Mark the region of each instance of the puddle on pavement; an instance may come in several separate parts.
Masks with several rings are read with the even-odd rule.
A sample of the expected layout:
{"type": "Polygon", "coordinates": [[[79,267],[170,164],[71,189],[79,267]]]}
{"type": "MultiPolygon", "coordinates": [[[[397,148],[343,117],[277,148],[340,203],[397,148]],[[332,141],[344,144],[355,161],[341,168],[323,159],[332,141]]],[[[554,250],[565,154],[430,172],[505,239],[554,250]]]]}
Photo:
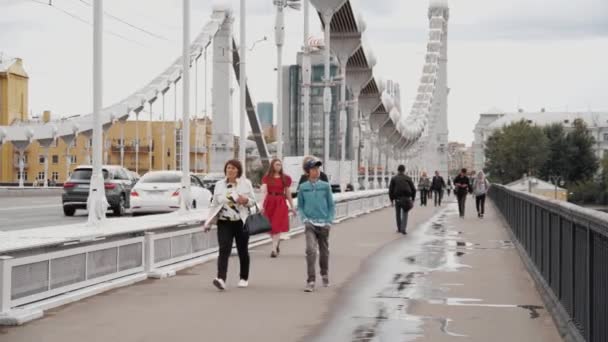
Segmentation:
{"type": "Polygon", "coordinates": [[[538,311],[543,309],[545,308],[541,306],[531,305],[518,305],[518,307],[529,311],[531,320],[532,319],[535,319],[539,317],[540,317],[540,313],[538,311]]]}
{"type": "Polygon", "coordinates": [[[429,317],[412,315],[410,311],[416,304],[426,304],[504,308],[517,308],[527,310],[532,319],[539,317],[539,312],[543,307],[531,305],[519,305],[485,304],[481,299],[461,298],[451,298],[447,296],[451,287],[467,285],[459,283],[432,284],[427,275],[433,272],[454,272],[471,266],[459,262],[465,255],[486,249],[509,249],[514,247],[511,241],[489,241],[482,246],[463,239],[464,234],[448,224],[447,220],[457,215],[456,205],[449,205],[428,221],[411,232],[406,239],[398,240],[385,248],[369,262],[362,273],[345,292],[344,304],[335,312],[317,336],[309,340],[314,342],[335,341],[351,341],[356,342],[371,341],[412,341],[424,334],[424,329],[439,329],[440,333],[451,337],[466,338],[467,336],[451,329],[452,317],[429,317]],[[437,325],[426,325],[434,321],[437,325]]]}

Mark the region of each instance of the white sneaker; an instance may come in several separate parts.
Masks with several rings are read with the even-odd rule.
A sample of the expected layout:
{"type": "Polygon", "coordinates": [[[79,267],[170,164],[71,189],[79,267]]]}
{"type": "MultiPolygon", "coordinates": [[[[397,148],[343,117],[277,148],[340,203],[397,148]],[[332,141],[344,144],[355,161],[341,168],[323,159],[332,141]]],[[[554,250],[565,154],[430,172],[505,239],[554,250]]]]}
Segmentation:
{"type": "Polygon", "coordinates": [[[224,280],[220,279],[221,278],[217,278],[213,280],[213,285],[220,290],[225,290],[225,284],[224,280]]]}
{"type": "Polygon", "coordinates": [[[315,282],[308,282],[304,290],[306,292],[313,292],[315,288],[315,282]]]}
{"type": "Polygon", "coordinates": [[[241,279],[238,284],[239,289],[240,288],[244,288],[248,287],[248,281],[246,280],[241,279]]]}
{"type": "Polygon", "coordinates": [[[330,284],[328,276],[323,276],[325,277],[322,277],[323,286],[326,287],[330,287],[330,284]]]}

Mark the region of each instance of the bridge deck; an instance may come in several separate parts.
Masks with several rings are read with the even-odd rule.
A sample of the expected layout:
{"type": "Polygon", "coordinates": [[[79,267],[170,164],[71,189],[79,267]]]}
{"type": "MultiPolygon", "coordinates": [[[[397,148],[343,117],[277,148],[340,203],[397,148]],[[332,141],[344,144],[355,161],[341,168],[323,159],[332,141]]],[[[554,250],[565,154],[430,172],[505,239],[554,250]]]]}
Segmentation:
{"type": "Polygon", "coordinates": [[[336,225],[330,238],[331,253],[330,270],[333,286],[311,294],[301,291],[305,281],[304,240],[302,236],[283,242],[281,258],[269,259],[269,246],[252,249],[252,269],[251,286],[247,289],[236,289],[238,261],[231,258],[228,292],[219,293],[210,285],[215,273],[215,262],[210,262],[185,271],[170,279],[145,281],[137,285],[120,289],[47,312],[44,318],[19,327],[0,328],[1,341],[191,341],[198,340],[221,341],[373,341],[437,341],[460,340],[457,335],[467,335],[466,341],[560,341],[559,335],[504,229],[490,204],[484,220],[475,217],[473,203],[469,198],[467,219],[457,218],[454,202],[441,209],[415,207],[410,219],[410,234],[404,238],[394,232],[393,214],[391,208],[336,225]]]}

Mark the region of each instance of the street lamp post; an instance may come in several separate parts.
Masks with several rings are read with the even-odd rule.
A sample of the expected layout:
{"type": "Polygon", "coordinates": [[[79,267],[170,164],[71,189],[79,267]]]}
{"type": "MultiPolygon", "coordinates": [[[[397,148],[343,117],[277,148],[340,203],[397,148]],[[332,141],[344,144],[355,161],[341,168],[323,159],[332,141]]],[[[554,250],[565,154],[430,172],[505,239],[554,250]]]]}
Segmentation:
{"type": "Polygon", "coordinates": [[[304,0],[303,6],[304,8],[304,40],[303,44],[304,49],[302,65],[303,71],[302,75],[303,79],[303,102],[304,108],[303,112],[304,120],[304,155],[310,155],[310,103],[311,79],[311,67],[310,48],[308,43],[309,33],[309,17],[310,7],[309,0],[304,0]]]}
{"type": "Polygon", "coordinates": [[[137,109],[135,113],[136,117],[135,128],[135,137],[136,135],[135,142],[135,171],[138,175],[139,173],[139,144],[140,146],[139,139],[139,117],[140,109],[137,109]]]}
{"type": "Polygon", "coordinates": [[[277,106],[276,110],[277,116],[277,157],[282,160],[283,156],[283,147],[284,143],[283,130],[282,103],[282,89],[281,85],[282,79],[282,53],[285,37],[284,9],[287,7],[294,9],[299,10],[301,6],[300,0],[272,0],[276,8],[275,27],[275,41],[277,49],[277,106]]]}
{"type": "Polygon", "coordinates": [[[247,139],[246,134],[246,91],[247,87],[246,82],[246,55],[247,51],[246,30],[246,0],[240,0],[240,57],[239,65],[240,87],[240,112],[239,110],[240,123],[239,158],[241,162],[243,171],[243,177],[246,177],[246,143],[247,139]]]}
{"type": "Polygon", "coordinates": [[[183,88],[182,139],[182,159],[181,163],[182,167],[181,189],[180,194],[181,198],[180,209],[183,212],[187,212],[190,208],[191,202],[190,189],[190,119],[189,115],[190,107],[190,0],[183,0],[183,54],[182,58],[183,70],[183,88]]]}
{"type": "Polygon", "coordinates": [[[102,81],[103,63],[103,0],[95,0],[93,4],[93,140],[93,169],[92,173],[89,197],[87,205],[88,211],[88,225],[98,225],[105,217],[107,206],[107,201],[105,195],[105,189],[104,180],[101,168],[102,148],[102,128],[101,119],[103,80],[102,81]]]}
{"type": "Polygon", "coordinates": [[[554,185],[554,199],[558,200],[557,199],[557,192],[558,184],[562,186],[564,185],[563,177],[558,175],[550,175],[549,177],[551,181],[554,185]]]}

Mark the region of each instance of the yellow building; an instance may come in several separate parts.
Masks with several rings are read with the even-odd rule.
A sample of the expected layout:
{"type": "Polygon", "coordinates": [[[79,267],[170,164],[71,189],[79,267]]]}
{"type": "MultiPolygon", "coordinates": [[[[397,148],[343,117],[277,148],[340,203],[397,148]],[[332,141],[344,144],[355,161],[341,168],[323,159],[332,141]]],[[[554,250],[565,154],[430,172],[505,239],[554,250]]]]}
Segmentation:
{"type": "MultiPolygon", "coordinates": [[[[175,165],[176,147],[175,131],[173,122],[152,121],[149,126],[151,130],[149,135],[147,121],[128,121],[113,124],[104,135],[103,164],[121,165],[142,175],[151,170],[164,170],[181,169],[181,131],[178,124],[178,142],[177,165],[175,165]],[[136,147],[137,129],[139,133],[139,154],[136,147]],[[121,137],[124,137],[124,145],[121,159],[121,137]],[[163,136],[165,137],[163,150],[163,136]]],[[[91,165],[91,158],[90,137],[80,134],[72,145],[68,147],[62,139],[57,139],[48,151],[49,165],[47,178],[62,184],[77,165],[91,165]]],[[[210,161],[209,156],[204,146],[210,146],[211,140],[211,120],[207,118],[198,120],[198,128],[195,119],[190,122],[190,140],[191,152],[190,167],[192,172],[206,172],[210,161]],[[207,126],[206,137],[206,145],[202,138],[205,124],[207,126]],[[197,129],[200,139],[196,139],[197,129]]],[[[25,166],[24,171],[26,184],[44,180],[45,156],[45,150],[36,142],[32,142],[25,151],[25,166]]],[[[3,173],[0,183],[17,183],[19,170],[18,153],[13,150],[7,173],[3,173]]]]}
{"type": "MultiPolygon", "coordinates": [[[[28,110],[28,87],[29,77],[23,67],[22,59],[4,58],[0,55],[0,126],[6,126],[18,121],[27,120],[28,110]]],[[[10,179],[14,171],[13,166],[13,159],[14,149],[11,144],[3,144],[0,148],[0,182],[5,182],[5,179],[10,179]]]]}
{"type": "MultiPolygon", "coordinates": [[[[104,164],[122,165],[142,175],[149,170],[164,170],[181,169],[181,124],[177,123],[177,130],[173,122],[151,121],[126,121],[128,122],[114,124],[104,136],[104,164]],[[123,156],[121,161],[121,138],[124,129],[124,141],[123,156]],[[139,153],[137,153],[136,143],[137,131],[139,131],[139,153]],[[177,132],[177,140],[175,136],[177,132]]],[[[194,172],[207,172],[210,159],[205,147],[211,145],[211,131],[212,121],[207,117],[203,119],[191,120],[190,125],[190,169],[194,172]]]]}
{"type": "Polygon", "coordinates": [[[519,191],[532,193],[538,195],[551,199],[562,201],[567,201],[568,197],[568,193],[566,189],[560,187],[556,187],[555,185],[537,178],[524,176],[524,177],[518,180],[513,182],[506,185],[506,187],[510,189],[519,191]]]}
{"type": "MultiPolygon", "coordinates": [[[[103,164],[123,165],[127,168],[142,174],[150,170],[181,169],[181,136],[180,123],[176,125],[172,122],[152,121],[128,121],[115,123],[104,133],[103,164]],[[137,154],[136,141],[139,135],[139,151],[137,154]],[[177,147],[177,166],[175,161],[177,147]],[[121,144],[124,140],[124,146],[121,150],[121,144]],[[178,136],[175,140],[176,127],[178,136]]],[[[0,60],[0,126],[5,126],[20,122],[31,120],[28,116],[28,76],[24,69],[20,59],[0,60]]],[[[50,147],[48,153],[49,162],[47,178],[60,183],[64,182],[77,165],[91,164],[90,136],[80,133],[75,141],[69,148],[62,139],[57,139],[50,147]]],[[[211,120],[207,118],[190,121],[191,171],[206,173],[210,160],[204,146],[211,146],[211,120]]],[[[45,178],[44,172],[46,151],[35,141],[26,148],[24,155],[24,182],[30,184],[36,181],[42,182],[45,178]]],[[[19,154],[9,141],[0,146],[0,183],[19,183],[19,154]]],[[[45,112],[42,120],[47,123],[51,118],[50,112],[45,112]]]]}

